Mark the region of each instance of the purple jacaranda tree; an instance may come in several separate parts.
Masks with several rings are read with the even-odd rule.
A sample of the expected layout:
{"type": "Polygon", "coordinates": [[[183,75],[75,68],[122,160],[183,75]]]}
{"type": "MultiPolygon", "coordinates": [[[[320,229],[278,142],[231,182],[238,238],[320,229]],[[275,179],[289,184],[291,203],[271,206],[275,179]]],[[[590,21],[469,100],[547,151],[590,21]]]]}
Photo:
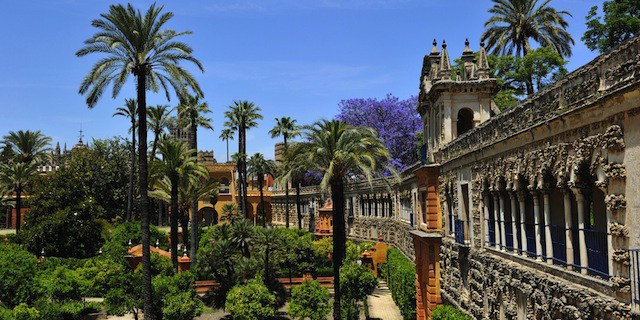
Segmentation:
{"type": "Polygon", "coordinates": [[[339,103],[339,112],[336,118],[355,126],[367,126],[375,129],[378,133],[379,138],[385,143],[390,153],[389,165],[398,171],[402,171],[419,160],[416,150],[417,146],[417,140],[416,133],[422,130],[422,121],[416,110],[417,102],[417,96],[412,96],[406,100],[402,100],[388,93],[384,99],[368,98],[358,98],[343,100],[339,103]]]}

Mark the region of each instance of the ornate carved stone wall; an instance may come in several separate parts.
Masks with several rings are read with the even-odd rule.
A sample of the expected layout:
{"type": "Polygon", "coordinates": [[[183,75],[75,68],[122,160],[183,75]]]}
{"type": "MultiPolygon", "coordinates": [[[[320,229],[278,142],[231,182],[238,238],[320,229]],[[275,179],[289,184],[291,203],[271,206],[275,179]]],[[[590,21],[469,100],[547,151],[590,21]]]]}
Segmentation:
{"type": "Polygon", "coordinates": [[[637,161],[640,131],[640,40],[635,39],[581,68],[515,107],[481,124],[441,149],[439,190],[444,220],[459,214],[461,177],[470,172],[472,178],[469,185],[472,238],[469,245],[462,245],[454,240],[451,228],[447,228],[441,251],[442,297],[478,319],[631,319],[630,296],[630,261],[628,251],[640,236],[636,222],[639,218],[636,176],[640,175],[640,165],[637,161]],[[605,265],[593,266],[596,245],[605,265]],[[553,237],[554,226],[561,229],[562,238],[553,237]],[[573,248],[569,247],[571,232],[581,235],[573,237],[573,248]],[[532,232],[525,231],[525,223],[530,224],[532,232]],[[522,229],[516,229],[516,223],[522,223],[522,229]],[[559,221],[564,224],[558,226],[551,225],[559,221]],[[565,247],[554,247],[559,242],[565,247]]]}
{"type": "Polygon", "coordinates": [[[442,292],[443,300],[469,312],[475,319],[517,319],[518,313],[523,313],[526,319],[632,319],[628,305],[604,294],[584,287],[543,272],[535,265],[529,266],[499,256],[483,250],[473,250],[464,254],[463,249],[450,239],[445,239],[441,248],[442,292]],[[468,265],[463,268],[461,256],[468,256],[468,265]]]}

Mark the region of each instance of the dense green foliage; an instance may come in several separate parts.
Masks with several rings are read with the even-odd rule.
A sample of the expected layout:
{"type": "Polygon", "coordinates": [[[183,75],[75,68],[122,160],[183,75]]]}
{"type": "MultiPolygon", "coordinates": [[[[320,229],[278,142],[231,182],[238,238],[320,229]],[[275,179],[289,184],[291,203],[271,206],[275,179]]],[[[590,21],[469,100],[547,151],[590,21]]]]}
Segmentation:
{"type": "Polygon", "coordinates": [[[432,320],[470,320],[470,317],[454,307],[449,305],[440,305],[435,308],[432,312],[431,317],[432,320]]]}
{"type": "Polygon", "coordinates": [[[23,302],[30,303],[35,299],[37,295],[35,283],[35,278],[37,271],[36,263],[37,257],[16,245],[8,244],[0,244],[0,282],[0,305],[4,305],[11,308],[23,302]]]}
{"type": "Polygon", "coordinates": [[[611,50],[616,46],[636,36],[640,35],[640,1],[634,0],[612,0],[603,2],[602,7],[603,16],[598,16],[598,6],[593,6],[586,17],[587,29],[582,38],[586,45],[591,50],[597,50],[601,53],[611,50]]]}
{"type": "Polygon", "coordinates": [[[416,318],[415,268],[407,258],[398,250],[394,248],[392,248],[387,251],[387,265],[388,285],[394,301],[401,311],[403,318],[407,320],[416,318]]]}
{"type": "MultiPolygon", "coordinates": [[[[130,241],[132,246],[140,244],[142,236],[140,223],[138,222],[133,221],[123,223],[117,226],[111,235],[105,243],[103,247],[103,256],[105,256],[112,260],[121,262],[122,264],[126,264],[124,257],[129,247],[129,243],[130,241]]],[[[152,241],[151,245],[155,246],[157,242],[159,249],[167,250],[168,246],[168,237],[166,233],[154,226],[150,226],[151,241],[152,241]]]]}
{"type": "Polygon", "coordinates": [[[321,320],[326,319],[331,310],[329,303],[330,298],[328,288],[322,287],[318,281],[309,281],[307,280],[299,286],[293,288],[291,295],[291,300],[288,309],[288,313],[293,317],[297,319],[304,319],[309,318],[312,320],[321,320]]]}
{"type": "Polygon", "coordinates": [[[30,197],[28,203],[31,209],[25,217],[26,223],[19,240],[33,253],[39,255],[44,248],[46,256],[86,258],[95,255],[102,245],[102,224],[99,219],[114,220],[124,216],[127,185],[127,160],[129,156],[128,146],[119,137],[111,140],[95,140],[88,148],[76,148],[66,154],[58,170],[50,174],[35,177],[30,188],[30,197]]]}
{"type": "Polygon", "coordinates": [[[194,270],[200,279],[215,279],[220,283],[220,287],[209,299],[215,306],[223,306],[228,292],[234,286],[245,283],[249,280],[259,275],[270,291],[277,295],[279,305],[284,303],[284,289],[279,282],[275,281],[276,277],[299,277],[305,274],[312,274],[329,260],[325,257],[318,256],[313,244],[313,234],[296,229],[277,228],[272,230],[251,226],[245,219],[234,223],[211,227],[205,231],[202,237],[198,254],[198,263],[194,270]]]}
{"type": "Polygon", "coordinates": [[[377,281],[372,271],[368,267],[352,262],[348,262],[341,268],[340,279],[340,288],[343,295],[341,303],[342,311],[342,319],[357,319],[359,312],[358,301],[363,301],[369,295],[373,293],[373,291],[377,285],[377,281]]]}
{"type": "Polygon", "coordinates": [[[35,180],[31,189],[29,204],[32,210],[36,212],[33,217],[39,217],[53,213],[67,207],[72,211],[89,211],[95,219],[102,219],[111,220],[124,217],[126,209],[126,195],[128,187],[128,173],[129,169],[128,160],[130,156],[129,144],[123,139],[117,137],[112,139],[102,140],[94,140],[87,148],[75,148],[66,153],[58,170],[51,174],[40,176],[35,180]]]}
{"type": "Polygon", "coordinates": [[[275,297],[260,280],[255,279],[250,281],[245,285],[238,285],[232,288],[228,294],[225,306],[225,310],[231,314],[235,320],[257,320],[266,319],[275,315],[276,308],[275,297]]]}
{"type": "Polygon", "coordinates": [[[30,307],[25,303],[21,303],[20,305],[16,306],[13,310],[13,318],[16,320],[37,320],[41,319],[41,317],[40,313],[36,308],[30,307]]]}

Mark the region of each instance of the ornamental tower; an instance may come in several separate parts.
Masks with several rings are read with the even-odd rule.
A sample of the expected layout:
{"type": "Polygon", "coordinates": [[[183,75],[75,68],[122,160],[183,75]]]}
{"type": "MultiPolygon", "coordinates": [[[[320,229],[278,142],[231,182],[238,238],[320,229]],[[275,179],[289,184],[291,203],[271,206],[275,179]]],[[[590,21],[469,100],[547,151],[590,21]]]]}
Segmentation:
{"type": "Polygon", "coordinates": [[[490,75],[486,51],[482,42],[478,53],[472,52],[467,38],[461,58],[461,64],[452,69],[446,42],[442,42],[441,53],[437,47],[437,43],[434,38],[432,51],[424,59],[420,84],[420,91],[418,103],[418,111],[422,118],[424,126],[424,137],[427,148],[427,163],[438,163],[440,158],[439,152],[443,146],[477,126],[499,112],[492,100],[493,93],[497,85],[497,80],[490,75]]]}

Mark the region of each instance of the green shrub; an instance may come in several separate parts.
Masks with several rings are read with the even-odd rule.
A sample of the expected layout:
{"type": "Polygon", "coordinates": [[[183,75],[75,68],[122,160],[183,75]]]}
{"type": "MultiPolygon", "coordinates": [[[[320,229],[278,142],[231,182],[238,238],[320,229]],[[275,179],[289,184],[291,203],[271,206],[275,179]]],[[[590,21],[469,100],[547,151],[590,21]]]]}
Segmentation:
{"type": "Polygon", "coordinates": [[[377,281],[372,271],[365,266],[359,265],[354,262],[348,262],[341,268],[340,275],[340,286],[342,293],[341,307],[343,319],[357,319],[360,312],[357,302],[365,300],[367,296],[373,293],[373,291],[377,285],[377,281]]]}
{"type": "MultiPolygon", "coordinates": [[[[167,257],[161,255],[155,252],[151,252],[150,261],[151,259],[151,271],[152,277],[159,276],[171,276],[175,274],[171,260],[167,257]]],[[[142,263],[140,263],[135,271],[136,272],[142,272],[142,263]]]]}
{"type": "Polygon", "coordinates": [[[66,208],[53,212],[41,212],[35,208],[26,214],[24,229],[20,232],[18,238],[30,252],[39,255],[44,248],[46,255],[67,258],[71,257],[80,258],[87,258],[97,254],[104,241],[101,236],[102,229],[102,225],[95,220],[95,214],[88,209],[81,211],[77,211],[70,208],[66,208]]]}
{"type": "MultiPolygon", "coordinates": [[[[14,234],[0,234],[0,244],[4,244],[3,243],[7,244],[12,243],[16,243],[16,235],[14,234]]],[[[2,320],[2,318],[0,318],[0,320],[2,320]]]]}
{"type": "Polygon", "coordinates": [[[226,311],[232,315],[234,320],[260,320],[275,316],[275,299],[274,295],[270,293],[264,284],[259,280],[255,279],[250,281],[245,285],[237,285],[230,290],[227,296],[225,307],[226,311]]]}
{"type": "Polygon", "coordinates": [[[13,309],[13,318],[16,320],[40,320],[41,316],[38,310],[32,307],[30,307],[25,303],[21,303],[13,309]]]}
{"type": "Polygon", "coordinates": [[[65,266],[59,266],[52,270],[46,270],[41,272],[38,277],[38,285],[51,300],[58,302],[76,301],[82,299],[82,289],[86,287],[85,280],[79,277],[77,272],[68,268],[65,266]]]}
{"type": "Polygon", "coordinates": [[[37,258],[33,255],[19,246],[14,244],[0,244],[0,305],[4,305],[11,308],[23,302],[29,303],[37,299],[38,294],[34,279],[37,271],[37,258]]]}
{"type": "Polygon", "coordinates": [[[189,292],[180,292],[165,296],[162,300],[163,304],[162,308],[163,318],[175,320],[191,320],[202,313],[203,309],[203,304],[199,299],[189,292]]]}
{"type": "MultiPolygon", "coordinates": [[[[126,265],[126,263],[124,256],[129,248],[129,240],[133,246],[140,244],[142,235],[139,222],[131,221],[120,224],[116,227],[111,236],[106,242],[103,247],[103,256],[126,265]]],[[[151,245],[155,247],[156,240],[158,240],[159,247],[164,250],[168,250],[168,237],[167,233],[159,229],[155,226],[151,225],[150,228],[151,238],[151,245]]]]}
{"type": "Polygon", "coordinates": [[[203,309],[203,303],[197,295],[193,285],[195,277],[192,273],[187,272],[171,276],[159,275],[153,279],[154,296],[157,299],[156,304],[163,313],[165,319],[191,319],[196,316],[201,314],[203,309]]]}
{"type": "Polygon", "coordinates": [[[83,288],[83,294],[86,296],[103,296],[112,288],[118,287],[121,282],[125,281],[124,277],[131,271],[122,265],[110,259],[93,258],[87,260],[84,265],[84,266],[76,270],[81,278],[85,280],[85,288],[83,288]]]}
{"type": "Polygon", "coordinates": [[[81,320],[85,319],[88,314],[98,312],[100,309],[100,304],[96,302],[91,302],[73,301],[71,302],[67,302],[60,305],[60,316],[59,320],[81,320]]]}
{"type": "Polygon", "coordinates": [[[326,319],[331,310],[329,303],[330,298],[328,289],[321,286],[318,281],[308,281],[308,280],[299,286],[292,289],[291,300],[289,305],[288,312],[290,315],[297,319],[302,319],[309,318],[312,320],[321,320],[326,319]]]}
{"type": "Polygon", "coordinates": [[[470,320],[470,317],[454,307],[449,305],[440,305],[435,308],[432,312],[431,317],[432,320],[470,320]]]}
{"type": "Polygon", "coordinates": [[[14,320],[13,314],[12,310],[0,306],[0,320],[14,320]]]}
{"type": "Polygon", "coordinates": [[[387,269],[389,282],[388,285],[394,301],[401,311],[402,315],[405,320],[414,319],[416,318],[416,310],[415,269],[411,262],[398,250],[394,248],[392,248],[387,251],[387,269]]]}

